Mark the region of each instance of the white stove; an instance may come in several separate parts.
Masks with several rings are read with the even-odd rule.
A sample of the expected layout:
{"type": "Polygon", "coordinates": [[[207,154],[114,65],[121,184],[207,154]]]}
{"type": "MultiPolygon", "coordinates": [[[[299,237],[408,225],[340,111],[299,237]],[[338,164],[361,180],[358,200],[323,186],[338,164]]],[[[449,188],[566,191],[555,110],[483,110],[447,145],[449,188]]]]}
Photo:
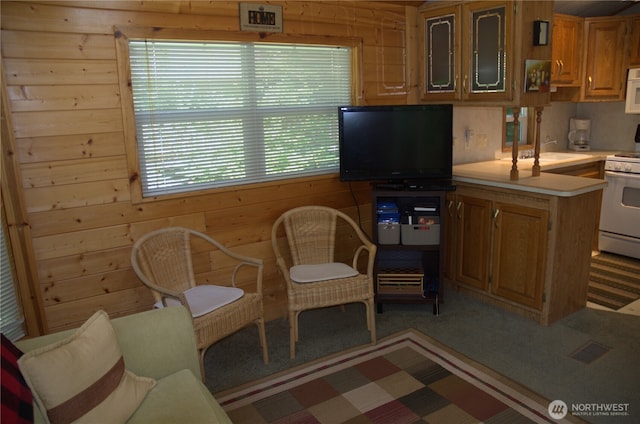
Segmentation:
{"type": "Polygon", "coordinates": [[[607,156],[605,163],[605,171],[609,171],[627,173],[640,174],[640,152],[624,152],[613,155],[607,156]]]}
{"type": "Polygon", "coordinates": [[[640,259],[640,152],[624,152],[606,157],[605,165],[605,179],[608,183],[603,192],[599,234],[599,250],[606,251],[640,259]]]}

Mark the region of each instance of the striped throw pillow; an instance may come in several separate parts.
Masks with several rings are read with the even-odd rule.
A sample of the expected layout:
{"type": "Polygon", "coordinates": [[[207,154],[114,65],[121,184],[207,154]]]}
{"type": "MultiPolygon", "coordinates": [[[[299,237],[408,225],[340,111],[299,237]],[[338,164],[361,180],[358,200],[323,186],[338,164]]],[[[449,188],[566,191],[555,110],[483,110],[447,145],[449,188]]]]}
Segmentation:
{"type": "Polygon", "coordinates": [[[27,352],[18,361],[20,369],[33,393],[35,401],[42,411],[46,411],[46,418],[53,424],[61,424],[73,422],[95,423],[99,422],[124,423],[135,411],[156,382],[152,379],[138,376],[126,370],[124,360],[114,331],[107,314],[103,311],[98,311],[81,327],[71,336],[47,346],[27,352]]]}

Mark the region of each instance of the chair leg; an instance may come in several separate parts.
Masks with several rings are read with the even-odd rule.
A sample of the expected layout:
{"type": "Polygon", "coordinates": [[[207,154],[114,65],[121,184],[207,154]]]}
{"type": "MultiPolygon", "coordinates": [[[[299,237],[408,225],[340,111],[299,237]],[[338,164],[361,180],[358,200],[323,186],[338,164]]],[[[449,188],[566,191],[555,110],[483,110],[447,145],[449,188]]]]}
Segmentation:
{"type": "Polygon", "coordinates": [[[289,314],[290,336],[290,359],[295,359],[295,345],[298,338],[298,330],[297,325],[298,313],[295,311],[291,311],[289,314]]]}
{"type": "Polygon", "coordinates": [[[371,343],[375,345],[377,337],[376,331],[375,316],[374,303],[372,298],[366,304],[367,321],[368,323],[369,329],[371,336],[371,343]]]}
{"type": "Polygon", "coordinates": [[[260,318],[256,323],[258,327],[260,342],[263,352],[263,361],[265,365],[269,363],[268,349],[266,337],[265,326],[264,319],[260,318]]]}
{"type": "Polygon", "coordinates": [[[208,348],[204,348],[199,350],[199,358],[201,375],[203,384],[205,383],[206,377],[204,364],[204,360],[207,349],[208,348]]]}

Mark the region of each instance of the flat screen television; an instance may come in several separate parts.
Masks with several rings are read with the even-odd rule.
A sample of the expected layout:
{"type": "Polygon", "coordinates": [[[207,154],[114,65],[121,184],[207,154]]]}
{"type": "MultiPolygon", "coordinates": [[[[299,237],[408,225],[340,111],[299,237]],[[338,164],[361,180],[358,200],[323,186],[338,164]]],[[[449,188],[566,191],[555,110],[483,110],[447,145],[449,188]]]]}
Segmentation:
{"type": "Polygon", "coordinates": [[[362,181],[366,180],[389,183],[404,183],[415,181],[445,180],[452,178],[452,154],[453,138],[452,133],[453,109],[452,105],[399,105],[395,106],[339,106],[339,138],[340,180],[345,181],[362,181]]]}

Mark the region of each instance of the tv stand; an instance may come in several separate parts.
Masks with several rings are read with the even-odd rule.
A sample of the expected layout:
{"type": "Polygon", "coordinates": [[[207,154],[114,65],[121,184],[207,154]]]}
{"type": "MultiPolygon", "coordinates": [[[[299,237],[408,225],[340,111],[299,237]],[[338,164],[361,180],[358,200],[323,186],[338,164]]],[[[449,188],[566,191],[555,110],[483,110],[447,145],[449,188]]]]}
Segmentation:
{"type": "Polygon", "coordinates": [[[441,185],[435,190],[420,190],[403,183],[401,188],[396,184],[378,184],[373,187],[372,192],[373,238],[378,247],[374,271],[375,297],[378,313],[382,313],[383,303],[400,303],[433,304],[433,313],[438,316],[440,307],[443,302],[444,254],[444,238],[447,215],[445,211],[446,193],[456,188],[453,186],[446,191],[441,185]]]}

